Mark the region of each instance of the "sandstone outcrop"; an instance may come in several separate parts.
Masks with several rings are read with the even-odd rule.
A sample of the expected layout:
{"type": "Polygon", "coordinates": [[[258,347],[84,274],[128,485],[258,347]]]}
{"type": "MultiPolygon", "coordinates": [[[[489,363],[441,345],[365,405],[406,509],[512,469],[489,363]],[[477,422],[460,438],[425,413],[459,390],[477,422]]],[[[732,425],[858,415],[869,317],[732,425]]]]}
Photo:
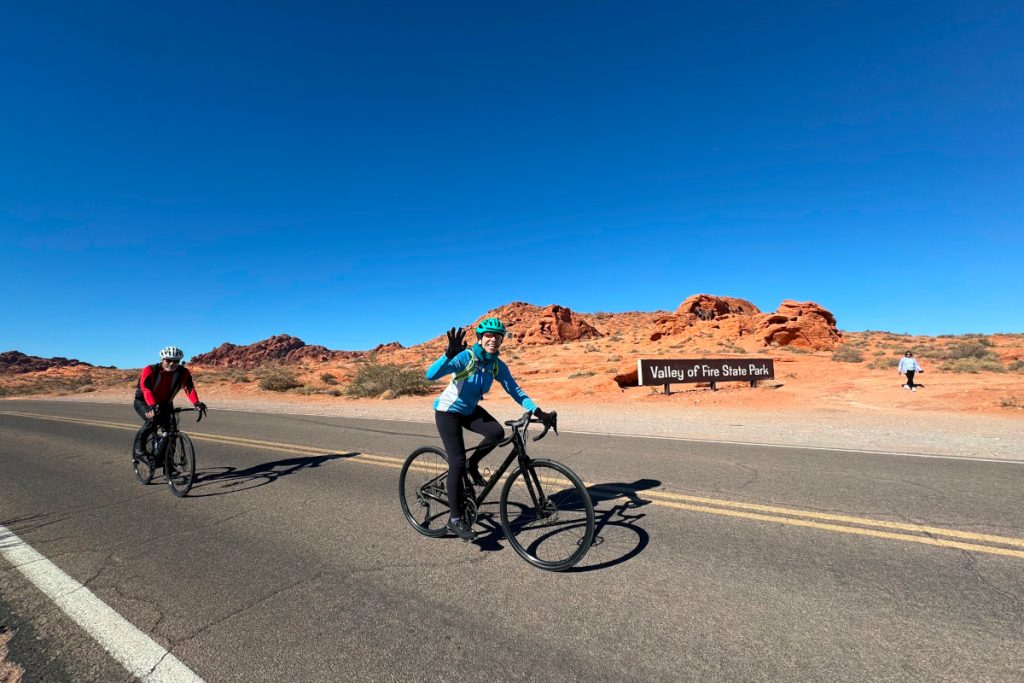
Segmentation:
{"type": "Polygon", "coordinates": [[[650,338],[653,342],[667,336],[678,336],[684,334],[693,334],[695,325],[713,329],[721,328],[724,319],[732,319],[727,325],[732,330],[724,336],[739,336],[749,327],[745,320],[761,312],[752,302],[738,298],[717,296],[706,294],[696,294],[689,297],[683,301],[674,313],[661,316],[655,320],[650,338]],[[714,321],[719,324],[705,325],[714,321]]]}
{"type": "Polygon", "coordinates": [[[20,374],[47,370],[51,368],[80,366],[87,367],[95,367],[90,364],[74,359],[69,359],[62,357],[45,358],[28,355],[15,350],[0,353],[0,373],[20,374]]]}
{"type": "Polygon", "coordinates": [[[191,360],[191,364],[205,366],[250,369],[269,363],[326,362],[341,359],[349,359],[366,355],[361,352],[335,351],[320,345],[308,345],[303,340],[283,333],[246,346],[224,343],[209,352],[194,356],[191,360]]]}
{"type": "Polygon", "coordinates": [[[499,317],[508,329],[510,342],[528,345],[553,344],[600,338],[604,335],[588,322],[567,308],[559,305],[551,305],[543,308],[520,302],[513,302],[488,313],[475,322],[472,328],[481,320],[488,317],[499,317]]]}
{"type": "Polygon", "coordinates": [[[816,303],[785,300],[773,314],[764,314],[756,321],[753,333],[762,340],[765,345],[791,346],[816,350],[826,350],[834,348],[842,342],[842,335],[837,329],[835,316],[816,303]]]}
{"type": "Polygon", "coordinates": [[[749,350],[752,344],[757,347],[774,346],[790,346],[815,350],[829,350],[841,343],[842,337],[836,326],[834,315],[816,303],[785,300],[774,313],[763,313],[751,302],[735,298],[698,294],[687,298],[673,314],[662,315],[654,320],[649,339],[656,342],[664,337],[709,338],[741,345],[749,350]]]}
{"type": "Polygon", "coordinates": [[[697,319],[706,321],[718,317],[732,314],[741,315],[753,315],[761,312],[753,303],[743,299],[728,297],[722,297],[705,294],[696,294],[689,297],[676,309],[676,315],[694,315],[697,319]]]}

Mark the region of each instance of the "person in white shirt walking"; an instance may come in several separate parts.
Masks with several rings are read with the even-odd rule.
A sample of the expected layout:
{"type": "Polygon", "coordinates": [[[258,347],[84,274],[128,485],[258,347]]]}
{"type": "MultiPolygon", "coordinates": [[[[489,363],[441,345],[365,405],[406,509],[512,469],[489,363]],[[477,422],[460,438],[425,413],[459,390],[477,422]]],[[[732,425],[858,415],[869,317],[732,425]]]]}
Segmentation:
{"type": "Polygon", "coordinates": [[[914,357],[912,351],[907,351],[904,357],[899,361],[898,368],[899,374],[905,374],[908,382],[901,386],[905,389],[916,392],[916,385],[914,383],[914,377],[916,372],[924,372],[920,365],[914,357]]]}

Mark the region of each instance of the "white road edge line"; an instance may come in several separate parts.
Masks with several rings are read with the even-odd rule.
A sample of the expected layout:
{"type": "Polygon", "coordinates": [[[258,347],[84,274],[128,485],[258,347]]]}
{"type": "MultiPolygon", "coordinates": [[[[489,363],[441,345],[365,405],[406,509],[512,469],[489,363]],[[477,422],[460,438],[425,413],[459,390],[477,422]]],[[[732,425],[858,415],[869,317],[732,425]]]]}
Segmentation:
{"type": "Polygon", "coordinates": [[[203,679],[151,638],[107,605],[84,586],[64,572],[6,527],[0,524],[0,554],[103,647],[107,652],[133,675],[143,681],[155,683],[203,683],[203,679]]]}

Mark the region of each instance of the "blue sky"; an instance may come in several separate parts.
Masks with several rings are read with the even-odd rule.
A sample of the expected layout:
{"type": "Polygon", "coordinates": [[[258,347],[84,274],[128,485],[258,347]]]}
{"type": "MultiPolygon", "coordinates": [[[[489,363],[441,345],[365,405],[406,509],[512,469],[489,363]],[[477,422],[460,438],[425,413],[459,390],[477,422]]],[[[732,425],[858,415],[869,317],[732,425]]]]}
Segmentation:
{"type": "Polygon", "coordinates": [[[1024,331],[1024,105],[1024,10],[1019,2],[624,3],[624,2],[491,3],[3,3],[0,14],[0,218],[5,274],[0,349],[138,368],[172,342],[193,356],[225,341],[246,344],[283,332],[336,349],[362,349],[393,340],[414,345],[509,301],[564,305],[581,312],[673,309],[688,295],[701,292],[745,298],[770,311],[784,299],[813,300],[834,311],[843,330],[882,329],[919,334],[1024,331]]]}

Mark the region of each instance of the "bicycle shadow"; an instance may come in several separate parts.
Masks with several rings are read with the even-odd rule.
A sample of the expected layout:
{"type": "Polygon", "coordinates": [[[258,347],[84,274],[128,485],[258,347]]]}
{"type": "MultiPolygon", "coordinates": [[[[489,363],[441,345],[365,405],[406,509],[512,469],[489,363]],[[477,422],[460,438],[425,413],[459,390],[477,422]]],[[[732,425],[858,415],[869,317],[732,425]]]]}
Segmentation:
{"type": "Polygon", "coordinates": [[[322,466],[329,461],[358,456],[359,452],[349,452],[290,458],[262,463],[247,468],[223,467],[206,468],[197,471],[196,481],[188,497],[210,497],[246,491],[272,483],[280,478],[297,472],[322,466]],[[207,487],[231,490],[218,490],[204,491],[207,487]]]}
{"type": "MultiPolygon", "coordinates": [[[[639,492],[660,486],[662,482],[652,479],[639,479],[632,483],[614,482],[589,486],[587,490],[594,505],[595,523],[594,542],[579,566],[568,569],[565,573],[579,573],[605,569],[625,562],[640,554],[649,545],[649,533],[636,523],[647,514],[626,514],[631,510],[647,505],[652,501],[641,499],[639,492]]],[[[483,552],[491,552],[504,549],[504,533],[501,527],[496,502],[484,505],[476,522],[487,530],[472,541],[483,552]]],[[[557,501],[559,493],[551,497],[557,501]]]]}

